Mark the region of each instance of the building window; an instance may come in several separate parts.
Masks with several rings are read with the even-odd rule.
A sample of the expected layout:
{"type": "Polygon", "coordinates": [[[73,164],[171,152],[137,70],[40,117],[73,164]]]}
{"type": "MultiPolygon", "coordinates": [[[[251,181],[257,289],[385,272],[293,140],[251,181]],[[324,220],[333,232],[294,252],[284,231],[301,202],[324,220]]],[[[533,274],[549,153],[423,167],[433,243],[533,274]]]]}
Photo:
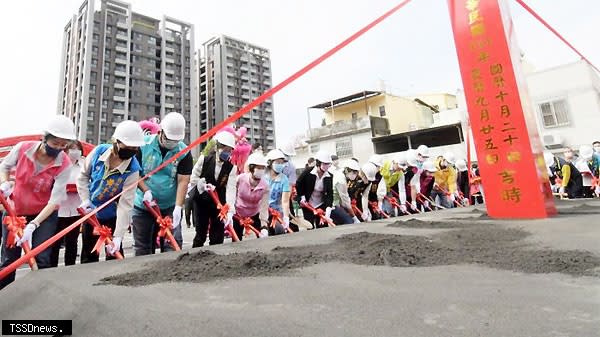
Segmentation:
{"type": "Polygon", "coordinates": [[[561,99],[553,101],[546,102],[539,104],[539,107],[544,126],[545,128],[549,128],[570,125],[568,106],[566,100],[561,99]]]}
{"type": "Polygon", "coordinates": [[[335,142],[336,152],[337,156],[340,158],[349,158],[353,156],[352,139],[350,138],[344,138],[346,139],[341,139],[335,142]]]}
{"type": "Polygon", "coordinates": [[[96,85],[92,85],[94,84],[90,85],[90,92],[91,94],[95,94],[96,92],[96,85]]]}
{"type": "Polygon", "coordinates": [[[385,117],[386,115],[385,106],[379,106],[379,113],[381,117],[385,117]]]}
{"type": "Polygon", "coordinates": [[[94,33],[93,36],[93,41],[97,42],[99,39],[99,34],[94,33]]]}
{"type": "MultiPolygon", "coordinates": [[[[108,108],[108,100],[104,99],[102,102],[102,108],[106,108],[104,109],[108,108]]],[[[105,114],[104,111],[103,114],[105,114]]]]}
{"type": "Polygon", "coordinates": [[[110,63],[109,61],[105,61],[104,64],[105,69],[108,70],[110,69],[110,63]]]}
{"type": "Polygon", "coordinates": [[[109,49],[105,49],[105,57],[107,58],[111,57],[111,50],[109,49]]]}
{"type": "Polygon", "coordinates": [[[97,77],[97,72],[92,71],[90,74],[90,77],[92,81],[96,81],[97,77]]]}
{"type": "Polygon", "coordinates": [[[356,112],[354,112],[350,115],[352,115],[352,120],[357,120],[358,118],[358,113],[356,112]]]}
{"type": "Polygon", "coordinates": [[[320,148],[320,144],[311,144],[310,147],[310,153],[314,154],[318,152],[320,148]]]}
{"type": "Polygon", "coordinates": [[[151,36],[150,38],[149,36],[148,42],[152,44],[156,44],[156,38],[151,36]]]}
{"type": "Polygon", "coordinates": [[[91,107],[95,107],[95,101],[96,101],[94,97],[90,97],[89,100],[88,106],[91,107]]]}
{"type": "Polygon", "coordinates": [[[91,64],[93,68],[97,67],[98,61],[97,59],[93,58],[92,57],[91,64]]]}
{"type": "Polygon", "coordinates": [[[112,33],[112,27],[111,25],[107,25],[106,28],[107,33],[112,33]]]}
{"type": "Polygon", "coordinates": [[[110,74],[105,73],[104,76],[104,82],[108,82],[110,79],[110,74]]]}
{"type": "Polygon", "coordinates": [[[98,51],[98,47],[96,46],[92,46],[92,53],[95,55],[97,55],[98,51]]]}

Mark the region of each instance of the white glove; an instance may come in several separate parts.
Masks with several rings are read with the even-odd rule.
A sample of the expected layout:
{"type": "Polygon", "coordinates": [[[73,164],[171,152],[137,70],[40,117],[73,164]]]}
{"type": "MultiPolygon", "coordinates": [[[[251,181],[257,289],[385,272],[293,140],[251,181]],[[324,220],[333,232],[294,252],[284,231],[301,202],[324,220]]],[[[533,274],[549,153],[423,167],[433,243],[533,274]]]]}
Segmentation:
{"type": "Polygon", "coordinates": [[[148,191],[144,192],[143,198],[143,202],[148,202],[152,203],[153,201],[153,196],[151,190],[146,190],[148,191]]]}
{"type": "Polygon", "coordinates": [[[600,195],[600,186],[597,186],[595,189],[595,194],[600,195]]]}
{"type": "Polygon", "coordinates": [[[407,210],[406,206],[403,204],[399,206],[401,213],[405,214],[408,213],[407,210]]]}
{"type": "Polygon", "coordinates": [[[28,242],[30,249],[32,246],[31,242],[33,233],[37,228],[39,226],[33,223],[31,221],[25,228],[23,232],[23,236],[17,241],[17,246],[21,246],[24,242],[28,242]]]}
{"type": "Polygon", "coordinates": [[[176,205],[174,208],[172,215],[172,221],[173,229],[177,228],[181,223],[182,219],[182,207],[176,205]]]}
{"type": "Polygon", "coordinates": [[[289,221],[289,216],[284,216],[283,218],[283,222],[282,226],[287,230],[289,227],[290,219],[289,221]]]}
{"type": "Polygon", "coordinates": [[[331,213],[333,209],[334,208],[328,207],[327,207],[325,211],[325,217],[328,219],[332,218],[331,217],[331,213]]]}
{"type": "Polygon", "coordinates": [[[95,207],[94,206],[90,200],[89,199],[84,201],[80,204],[79,208],[81,208],[87,213],[91,212],[95,207]]]}
{"type": "Polygon", "coordinates": [[[417,210],[417,205],[416,201],[412,201],[411,204],[411,209],[413,210],[417,210]]]}
{"type": "Polygon", "coordinates": [[[111,245],[106,246],[106,249],[109,255],[115,255],[120,249],[122,241],[122,238],[120,237],[113,237],[111,245]]]}
{"type": "Polygon", "coordinates": [[[301,196],[300,204],[301,203],[306,203],[306,199],[305,196],[301,196]]]}
{"type": "Polygon", "coordinates": [[[425,208],[430,208],[430,206],[429,201],[424,201],[423,205],[424,205],[425,208]]]}
{"type": "Polygon", "coordinates": [[[268,231],[268,230],[263,228],[262,230],[261,228],[260,234],[260,238],[265,238],[269,236],[268,231]]]}
{"type": "Polygon", "coordinates": [[[371,214],[369,210],[367,209],[363,211],[362,215],[362,219],[365,221],[370,221],[371,219],[371,214]]]}
{"type": "Polygon", "coordinates": [[[5,198],[7,198],[11,195],[13,187],[13,183],[9,181],[6,181],[1,184],[0,185],[0,192],[2,192],[5,198]]]}
{"type": "Polygon", "coordinates": [[[197,183],[196,187],[199,193],[202,194],[206,191],[206,182],[205,178],[200,178],[197,183]]]}
{"type": "Polygon", "coordinates": [[[360,221],[357,216],[355,216],[351,219],[353,219],[353,223],[355,224],[360,223],[360,221]]]}
{"type": "Polygon", "coordinates": [[[213,191],[217,188],[215,186],[209,183],[208,182],[205,186],[206,191],[213,191]]]}
{"type": "Polygon", "coordinates": [[[565,187],[563,186],[562,185],[559,189],[559,193],[562,195],[563,194],[565,194],[565,187]]]}
{"type": "Polygon", "coordinates": [[[454,202],[456,199],[455,195],[453,194],[451,194],[448,196],[451,202],[454,202]]]}

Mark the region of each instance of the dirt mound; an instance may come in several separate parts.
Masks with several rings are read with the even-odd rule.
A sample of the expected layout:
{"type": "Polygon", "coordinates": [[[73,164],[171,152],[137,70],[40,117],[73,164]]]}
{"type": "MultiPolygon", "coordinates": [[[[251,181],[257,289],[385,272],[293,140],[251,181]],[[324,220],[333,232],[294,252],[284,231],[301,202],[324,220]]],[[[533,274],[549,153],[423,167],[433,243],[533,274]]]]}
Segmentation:
{"type": "Polygon", "coordinates": [[[336,261],[355,264],[397,267],[432,266],[460,264],[480,264],[494,268],[532,273],[543,273],[558,272],[576,276],[586,275],[600,276],[595,268],[600,267],[600,258],[584,251],[535,250],[521,240],[529,234],[521,229],[508,229],[497,226],[487,226],[464,228],[428,237],[369,233],[364,232],[345,235],[328,244],[294,247],[278,247],[267,253],[254,252],[219,255],[209,251],[202,251],[192,254],[184,254],[174,261],[164,261],[152,264],[146,270],[105,278],[101,282],[118,285],[137,286],[163,282],[202,282],[221,279],[289,274],[294,270],[314,264],[336,261]]]}
{"type": "Polygon", "coordinates": [[[566,208],[560,208],[558,209],[558,213],[563,215],[582,214],[600,214],[600,207],[596,206],[594,206],[583,203],[583,204],[577,206],[566,208]]]}
{"type": "Polygon", "coordinates": [[[405,221],[397,221],[386,226],[388,227],[397,228],[426,228],[437,229],[458,228],[462,228],[474,226],[479,226],[479,224],[472,222],[480,217],[474,218],[468,217],[470,218],[448,218],[443,221],[426,221],[418,219],[413,218],[405,221]],[[453,221],[446,221],[451,220],[453,221]]]}

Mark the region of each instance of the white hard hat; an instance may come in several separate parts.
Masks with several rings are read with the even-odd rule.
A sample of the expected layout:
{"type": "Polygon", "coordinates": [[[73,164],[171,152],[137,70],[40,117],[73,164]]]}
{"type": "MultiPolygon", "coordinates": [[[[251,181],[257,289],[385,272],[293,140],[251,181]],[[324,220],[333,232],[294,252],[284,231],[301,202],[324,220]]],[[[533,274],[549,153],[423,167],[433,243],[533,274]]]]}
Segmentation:
{"type": "Polygon", "coordinates": [[[127,146],[134,147],[139,147],[145,144],[144,139],[144,134],[142,129],[138,123],[129,119],[118,124],[112,137],[127,146]]]}
{"type": "Polygon", "coordinates": [[[272,161],[278,159],[285,159],[285,154],[281,151],[277,149],[273,149],[267,153],[266,159],[270,161],[272,161]]]}
{"type": "Polygon", "coordinates": [[[171,112],[164,117],[160,124],[161,128],[165,135],[169,140],[183,140],[185,137],[185,132],[186,122],[184,116],[177,112],[171,112]]]}
{"type": "Polygon", "coordinates": [[[579,149],[579,154],[582,159],[588,160],[592,158],[594,153],[594,152],[593,148],[589,145],[582,145],[579,149]]]}
{"type": "Polygon", "coordinates": [[[544,156],[544,160],[546,164],[547,167],[552,167],[550,166],[554,165],[554,156],[551,152],[547,151],[544,151],[543,156],[544,156]]]}
{"type": "Polygon", "coordinates": [[[369,181],[373,181],[376,179],[376,175],[379,170],[373,163],[369,162],[368,162],[363,165],[362,170],[365,175],[369,181]]]}
{"type": "Polygon", "coordinates": [[[422,157],[427,158],[429,157],[429,148],[425,145],[420,145],[417,149],[417,154],[421,155],[422,157]]]}
{"type": "Polygon", "coordinates": [[[320,151],[318,151],[315,156],[315,159],[323,163],[329,164],[332,163],[331,155],[329,152],[322,150],[320,151]]]}
{"type": "Polygon", "coordinates": [[[223,145],[233,148],[235,147],[235,139],[234,135],[230,133],[225,131],[221,131],[216,134],[214,138],[215,138],[215,141],[223,145]]]}
{"type": "Polygon", "coordinates": [[[456,160],[455,156],[453,152],[446,152],[445,154],[444,152],[443,158],[449,163],[453,165],[455,164],[456,160]]]}
{"type": "Polygon", "coordinates": [[[267,160],[261,153],[255,152],[249,156],[247,160],[247,164],[250,165],[267,166],[267,160]]]}
{"type": "Polygon", "coordinates": [[[458,170],[462,172],[467,171],[467,165],[464,159],[458,159],[455,164],[458,170]]]}
{"type": "Polygon", "coordinates": [[[295,156],[296,154],[294,143],[289,143],[287,144],[286,144],[282,147],[280,149],[281,152],[287,156],[295,156]]]}
{"type": "Polygon", "coordinates": [[[394,160],[399,166],[404,167],[408,166],[407,157],[407,153],[402,152],[402,153],[397,154],[394,160]]]}
{"type": "Polygon", "coordinates": [[[409,166],[413,166],[414,167],[418,166],[417,154],[416,150],[411,149],[407,151],[406,155],[406,159],[409,166]]]}
{"type": "Polygon", "coordinates": [[[430,160],[423,162],[423,170],[428,171],[433,173],[438,171],[433,161],[428,161],[430,160]]]}
{"type": "Polygon", "coordinates": [[[359,163],[356,160],[350,159],[346,161],[345,161],[342,167],[345,168],[347,168],[354,171],[360,171],[360,167],[359,163]]]}
{"type": "Polygon", "coordinates": [[[373,164],[378,167],[381,167],[383,163],[383,158],[381,155],[375,154],[371,156],[368,161],[369,162],[373,164]]]}
{"type": "Polygon", "coordinates": [[[55,137],[69,140],[73,140],[77,138],[75,134],[75,128],[73,122],[67,117],[63,115],[55,115],[50,121],[44,131],[45,132],[55,137]]]}

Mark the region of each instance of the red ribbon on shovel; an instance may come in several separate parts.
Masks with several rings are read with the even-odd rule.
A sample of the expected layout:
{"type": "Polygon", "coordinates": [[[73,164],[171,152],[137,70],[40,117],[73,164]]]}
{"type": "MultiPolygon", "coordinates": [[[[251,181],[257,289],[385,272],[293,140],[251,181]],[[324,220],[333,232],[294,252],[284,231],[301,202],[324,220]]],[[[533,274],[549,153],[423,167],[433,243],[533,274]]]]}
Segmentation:
{"type": "Polygon", "coordinates": [[[375,213],[380,215],[387,219],[387,218],[391,217],[379,208],[378,202],[374,201],[370,201],[369,204],[375,213]]]}
{"type": "Polygon", "coordinates": [[[159,226],[158,236],[162,238],[166,238],[171,246],[175,251],[180,251],[180,247],[172,234],[173,225],[172,224],[172,218],[168,216],[163,217],[160,211],[160,209],[156,203],[152,203],[148,201],[144,201],[144,204],[148,210],[154,217],[156,221],[159,226]]]}
{"type": "MultiPolygon", "coordinates": [[[[269,208],[269,212],[272,217],[272,220],[270,226],[274,229],[277,223],[278,222],[283,225],[284,223],[280,213],[276,210],[272,208],[269,208]]],[[[292,233],[293,232],[288,226],[287,231],[288,233],[292,233]]]]}
{"type": "MultiPolygon", "coordinates": [[[[99,236],[99,237],[92,251],[91,252],[100,254],[100,251],[103,245],[110,245],[112,242],[112,232],[110,228],[106,226],[100,224],[95,214],[86,221],[93,227],[93,234],[99,236]]],[[[83,208],[76,208],[80,215],[84,216],[87,214],[83,208]]],[[[113,255],[119,260],[123,259],[122,254],[118,251],[113,255]]]]}
{"type": "Polygon", "coordinates": [[[357,202],[354,198],[352,201],[351,199],[351,204],[353,212],[359,216],[362,217],[362,212],[359,208],[358,209],[357,202]]]}
{"type": "Polygon", "coordinates": [[[301,202],[300,205],[305,208],[311,211],[312,211],[315,216],[319,217],[320,221],[321,224],[326,223],[327,223],[329,227],[336,227],[336,226],[331,219],[328,219],[325,215],[324,211],[321,209],[316,209],[306,202],[301,202]]]}
{"type": "MultiPolygon", "coordinates": [[[[3,222],[7,227],[8,233],[6,243],[7,248],[14,248],[19,238],[23,237],[23,230],[26,226],[27,222],[25,217],[17,216],[16,212],[1,192],[0,194],[0,202],[3,206],[7,214],[4,218],[3,222]]],[[[31,257],[28,261],[31,270],[38,270],[38,267],[35,258],[31,257]]],[[[21,246],[25,253],[28,253],[30,251],[29,242],[22,242],[21,246]]]]}
{"type": "Polygon", "coordinates": [[[239,238],[237,234],[233,228],[230,224],[225,224],[227,220],[227,213],[229,212],[230,206],[227,204],[223,205],[220,201],[217,193],[215,189],[205,191],[210,195],[219,211],[219,215],[218,216],[220,220],[224,222],[225,225],[225,230],[227,230],[232,238],[232,242],[238,242],[239,238]]]}

